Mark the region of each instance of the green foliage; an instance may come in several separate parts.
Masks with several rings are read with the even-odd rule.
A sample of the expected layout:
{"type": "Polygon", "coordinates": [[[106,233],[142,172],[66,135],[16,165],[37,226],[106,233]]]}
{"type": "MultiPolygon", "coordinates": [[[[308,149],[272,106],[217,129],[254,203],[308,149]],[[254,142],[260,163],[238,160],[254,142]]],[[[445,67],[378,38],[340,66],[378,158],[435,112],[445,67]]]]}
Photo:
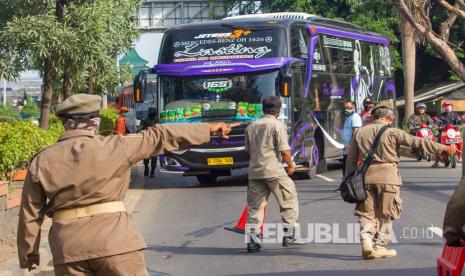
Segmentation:
{"type": "Polygon", "coordinates": [[[22,115],[27,118],[32,118],[36,116],[39,110],[37,104],[33,102],[32,97],[28,96],[26,98],[26,104],[21,112],[22,115]]]}
{"type": "MultiPolygon", "coordinates": [[[[400,70],[402,66],[399,47],[400,42],[398,38],[399,26],[397,14],[393,8],[392,1],[388,0],[335,0],[331,1],[323,0],[276,0],[274,1],[262,1],[261,10],[264,12],[304,12],[319,15],[330,18],[347,21],[355,24],[361,26],[364,30],[379,33],[390,40],[390,47],[392,63],[395,70],[400,70]]],[[[241,5],[242,13],[249,13],[255,10],[253,0],[241,5]]],[[[242,1],[232,0],[226,0],[231,11],[242,1]]]]}
{"type": "Polygon", "coordinates": [[[12,106],[8,105],[4,106],[0,106],[0,122],[3,122],[12,123],[17,120],[19,114],[17,109],[12,106]]]}
{"type": "Polygon", "coordinates": [[[12,124],[4,123],[0,123],[0,179],[7,179],[11,172],[17,168],[25,168],[32,157],[46,147],[56,142],[59,137],[63,132],[63,128],[60,121],[54,120],[50,125],[48,130],[41,129],[30,121],[17,121],[12,124]]]}
{"type": "MultiPolygon", "coordinates": [[[[0,78],[11,79],[17,78],[22,70],[30,68],[40,70],[44,77],[48,77],[48,82],[61,83],[66,73],[71,93],[85,93],[88,83],[89,69],[94,72],[93,83],[94,92],[99,94],[104,93],[120,83],[120,74],[116,61],[117,57],[129,50],[133,42],[138,36],[136,12],[142,0],[105,0],[83,1],[64,1],[62,12],[57,7],[57,1],[47,0],[41,1],[19,0],[2,0],[0,12],[0,78]]],[[[59,90],[63,85],[57,84],[59,90]]]]}
{"type": "Polygon", "coordinates": [[[107,108],[100,111],[100,115],[101,121],[100,125],[99,132],[102,135],[107,135],[112,134],[115,126],[115,123],[118,117],[118,114],[116,110],[111,108],[107,108]]]}

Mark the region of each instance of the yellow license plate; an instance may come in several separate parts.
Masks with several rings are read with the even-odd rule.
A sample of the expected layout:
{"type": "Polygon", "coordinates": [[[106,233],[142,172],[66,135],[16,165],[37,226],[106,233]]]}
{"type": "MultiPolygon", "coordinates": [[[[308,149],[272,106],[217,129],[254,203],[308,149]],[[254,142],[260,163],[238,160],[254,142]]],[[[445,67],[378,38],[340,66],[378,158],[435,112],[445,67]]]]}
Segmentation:
{"type": "Polygon", "coordinates": [[[227,165],[232,165],[234,162],[232,157],[224,157],[220,158],[207,158],[207,162],[209,166],[227,165]]]}

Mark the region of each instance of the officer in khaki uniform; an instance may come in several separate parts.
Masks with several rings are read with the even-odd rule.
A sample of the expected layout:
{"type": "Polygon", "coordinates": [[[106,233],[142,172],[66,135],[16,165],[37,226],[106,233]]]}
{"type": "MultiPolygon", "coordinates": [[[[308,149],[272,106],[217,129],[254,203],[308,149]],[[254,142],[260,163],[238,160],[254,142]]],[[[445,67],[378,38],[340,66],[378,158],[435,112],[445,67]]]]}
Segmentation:
{"type": "Polygon", "coordinates": [[[451,246],[464,246],[465,244],[464,239],[465,241],[465,178],[462,178],[455,191],[448,203],[444,219],[443,231],[443,235],[446,240],[446,243],[451,246]]]}
{"type": "MultiPolygon", "coordinates": [[[[398,150],[400,146],[405,146],[418,148],[432,154],[446,151],[451,154],[456,154],[456,149],[421,138],[412,136],[397,128],[388,128],[381,137],[378,147],[374,153],[373,162],[366,173],[365,180],[367,199],[362,203],[356,204],[355,215],[359,217],[361,228],[362,254],[364,259],[368,259],[397,256],[397,252],[383,247],[389,240],[389,236],[385,235],[392,227],[393,220],[399,219],[402,209],[400,194],[401,177],[397,167],[400,160],[398,150]]],[[[365,159],[379,130],[384,126],[393,122],[393,101],[382,101],[375,106],[372,111],[375,120],[370,124],[361,128],[351,141],[347,161],[346,176],[355,171],[359,160],[365,159]]]]}
{"type": "MultiPolygon", "coordinates": [[[[250,155],[247,196],[248,208],[248,216],[247,221],[252,235],[257,235],[258,227],[263,221],[264,208],[271,192],[273,193],[279,204],[282,218],[287,227],[285,229],[288,235],[283,238],[283,246],[296,243],[294,235],[294,228],[298,226],[298,200],[295,185],[288,175],[292,175],[295,169],[294,164],[291,157],[286,125],[281,121],[277,119],[281,108],[281,102],[279,97],[265,97],[262,102],[264,115],[262,118],[250,124],[246,129],[245,149],[250,155]],[[287,174],[280,161],[280,156],[288,166],[287,174]],[[256,226],[251,228],[250,225],[256,226]]],[[[247,248],[249,253],[259,252],[262,248],[261,244],[251,238],[247,248]]]]}
{"type": "Polygon", "coordinates": [[[215,124],[193,124],[155,125],[148,128],[139,135],[128,136],[114,135],[104,137],[97,134],[100,121],[99,114],[101,98],[95,95],[78,94],[70,97],[61,104],[56,114],[63,121],[65,132],[56,144],[47,148],[35,156],[30,163],[23,191],[19,219],[17,243],[20,267],[32,270],[39,264],[39,251],[41,225],[45,215],[53,218],[53,222],[49,235],[49,239],[56,275],[147,275],[142,252],[146,245],[130,214],[126,210],[122,200],[129,187],[131,166],[142,159],[191,146],[209,142],[211,133],[226,137],[231,128],[223,123],[215,124]]]}

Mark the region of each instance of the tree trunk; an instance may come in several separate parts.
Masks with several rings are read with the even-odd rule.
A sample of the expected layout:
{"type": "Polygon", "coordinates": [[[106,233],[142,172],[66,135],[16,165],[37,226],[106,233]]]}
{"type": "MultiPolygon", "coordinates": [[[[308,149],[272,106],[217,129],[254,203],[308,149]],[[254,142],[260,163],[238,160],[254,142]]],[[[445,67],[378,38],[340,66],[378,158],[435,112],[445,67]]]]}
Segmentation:
{"type": "Polygon", "coordinates": [[[87,90],[87,94],[93,94],[94,92],[93,88],[94,80],[94,72],[92,68],[89,68],[88,71],[88,77],[87,86],[88,84],[87,90]]]}
{"type": "Polygon", "coordinates": [[[52,92],[53,80],[53,74],[51,66],[49,61],[45,61],[44,72],[44,91],[42,96],[41,111],[41,115],[39,121],[39,126],[44,129],[47,129],[49,124],[51,104],[53,91],[52,92]]]}
{"type": "Polygon", "coordinates": [[[405,109],[405,114],[404,122],[406,123],[410,115],[414,114],[414,95],[415,73],[416,51],[416,47],[414,35],[414,28],[406,18],[402,14],[400,15],[401,23],[402,49],[403,68],[404,80],[405,109]]]}
{"type": "Polygon", "coordinates": [[[63,99],[65,100],[70,96],[71,86],[71,69],[69,63],[68,65],[68,61],[65,60],[63,76],[63,80],[62,93],[63,99]]]}

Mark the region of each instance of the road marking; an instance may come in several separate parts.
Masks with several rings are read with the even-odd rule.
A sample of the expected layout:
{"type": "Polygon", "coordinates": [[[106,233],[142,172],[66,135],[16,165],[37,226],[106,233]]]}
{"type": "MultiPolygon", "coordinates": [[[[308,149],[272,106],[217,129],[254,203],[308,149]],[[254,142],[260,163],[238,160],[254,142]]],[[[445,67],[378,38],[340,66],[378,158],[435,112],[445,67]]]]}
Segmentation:
{"type": "Polygon", "coordinates": [[[318,174],[315,176],[318,177],[329,182],[335,182],[335,180],[325,176],[318,174]]]}
{"type": "Polygon", "coordinates": [[[141,197],[143,193],[143,190],[141,189],[131,189],[131,190],[127,192],[130,192],[130,194],[128,194],[128,198],[126,202],[126,206],[128,211],[132,213],[136,205],[141,197]]]}
{"type": "Polygon", "coordinates": [[[429,230],[440,237],[443,237],[443,230],[441,228],[437,227],[428,227],[429,230]]]}

